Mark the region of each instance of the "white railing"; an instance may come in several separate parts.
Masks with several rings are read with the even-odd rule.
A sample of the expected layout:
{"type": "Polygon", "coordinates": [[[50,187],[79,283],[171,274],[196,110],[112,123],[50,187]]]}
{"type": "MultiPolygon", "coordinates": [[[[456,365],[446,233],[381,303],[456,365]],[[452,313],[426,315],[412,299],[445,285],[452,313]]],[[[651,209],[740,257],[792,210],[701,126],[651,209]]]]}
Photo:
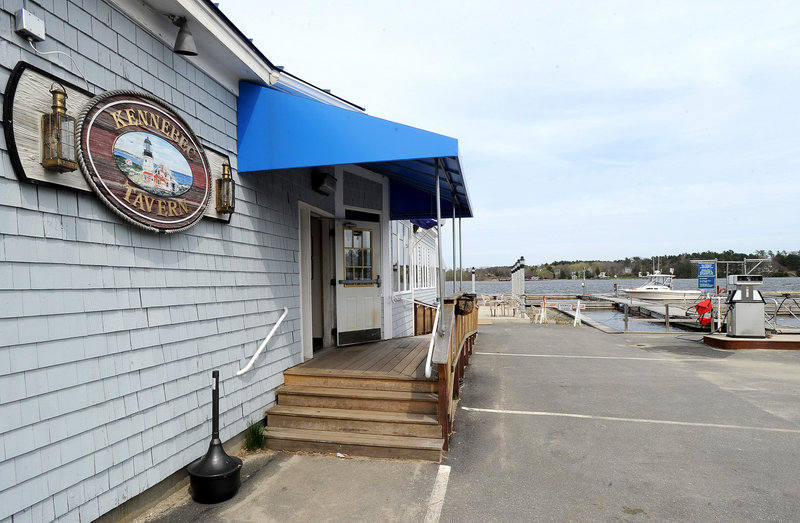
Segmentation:
{"type": "Polygon", "coordinates": [[[278,327],[287,315],[289,310],[285,307],[283,309],[283,313],[268,334],[248,363],[244,368],[237,372],[237,377],[249,371],[254,364],[256,360],[261,353],[265,348],[267,344],[276,331],[278,327]]]}
{"type": "Polygon", "coordinates": [[[440,317],[440,313],[442,308],[442,304],[440,303],[437,308],[437,311],[434,319],[430,342],[425,365],[425,377],[430,379],[431,375],[431,362],[435,341],[435,336],[437,335],[438,325],[440,317]]]}

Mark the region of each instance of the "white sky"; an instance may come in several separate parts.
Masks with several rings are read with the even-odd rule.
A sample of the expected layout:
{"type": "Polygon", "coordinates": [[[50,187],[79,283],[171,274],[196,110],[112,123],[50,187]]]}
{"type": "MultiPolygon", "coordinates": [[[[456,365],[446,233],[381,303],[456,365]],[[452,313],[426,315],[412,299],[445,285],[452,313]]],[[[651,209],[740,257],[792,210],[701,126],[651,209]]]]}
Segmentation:
{"type": "Polygon", "coordinates": [[[419,1],[387,2],[359,0],[324,2],[315,1],[223,0],[219,7],[273,63],[315,85],[366,108],[369,114],[457,138],[475,218],[463,221],[463,266],[511,265],[522,254],[528,264],[575,259],[614,259],[708,250],[800,250],[800,100],[800,2],[672,1],[419,1]]]}

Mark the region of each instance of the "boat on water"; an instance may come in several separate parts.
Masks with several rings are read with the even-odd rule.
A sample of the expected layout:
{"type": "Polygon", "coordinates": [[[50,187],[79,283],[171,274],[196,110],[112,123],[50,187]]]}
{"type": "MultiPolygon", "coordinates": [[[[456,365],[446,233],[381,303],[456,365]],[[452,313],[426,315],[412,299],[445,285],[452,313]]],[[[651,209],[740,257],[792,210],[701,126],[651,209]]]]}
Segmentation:
{"type": "Polygon", "coordinates": [[[701,297],[703,291],[697,290],[682,290],[674,289],[672,283],[672,275],[662,274],[656,270],[655,273],[649,276],[649,280],[641,286],[630,289],[622,289],[622,292],[631,297],[644,300],[695,300],[701,297]]]}

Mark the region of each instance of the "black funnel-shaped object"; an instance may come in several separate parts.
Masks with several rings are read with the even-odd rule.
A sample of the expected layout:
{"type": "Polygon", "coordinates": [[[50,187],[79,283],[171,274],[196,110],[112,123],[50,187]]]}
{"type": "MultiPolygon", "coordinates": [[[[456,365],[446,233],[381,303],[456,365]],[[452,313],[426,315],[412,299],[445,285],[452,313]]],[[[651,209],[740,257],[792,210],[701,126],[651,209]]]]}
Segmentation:
{"type": "Polygon", "coordinates": [[[207,454],[190,464],[187,468],[190,479],[192,499],[200,503],[217,503],[231,498],[236,494],[241,484],[240,475],[243,461],[239,458],[228,456],[225,452],[219,437],[219,371],[214,370],[212,374],[213,378],[212,403],[212,437],[207,454]]]}

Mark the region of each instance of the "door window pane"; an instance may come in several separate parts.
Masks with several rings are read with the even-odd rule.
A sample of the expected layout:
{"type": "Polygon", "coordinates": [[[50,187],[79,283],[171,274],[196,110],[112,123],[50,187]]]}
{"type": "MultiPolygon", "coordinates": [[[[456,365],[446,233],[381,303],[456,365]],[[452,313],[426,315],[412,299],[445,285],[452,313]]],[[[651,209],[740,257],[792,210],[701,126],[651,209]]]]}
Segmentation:
{"type": "Polygon", "coordinates": [[[367,229],[344,228],[344,252],[343,252],[345,271],[345,279],[350,282],[345,285],[356,286],[369,286],[375,284],[369,283],[353,283],[359,280],[372,280],[374,272],[372,264],[373,262],[373,255],[371,247],[371,231],[367,229]]]}

